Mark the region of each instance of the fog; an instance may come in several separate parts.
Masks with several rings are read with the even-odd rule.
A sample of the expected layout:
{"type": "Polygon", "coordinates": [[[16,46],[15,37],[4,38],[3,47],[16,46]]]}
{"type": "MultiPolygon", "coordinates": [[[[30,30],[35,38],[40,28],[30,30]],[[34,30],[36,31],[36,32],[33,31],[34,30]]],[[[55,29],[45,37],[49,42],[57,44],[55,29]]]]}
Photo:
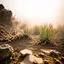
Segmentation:
{"type": "Polygon", "coordinates": [[[7,1],[3,0],[0,0],[0,3],[4,5],[7,9],[9,9],[13,12],[13,16],[14,16],[24,22],[28,22],[29,25],[35,25],[38,24],[36,25],[45,24],[48,23],[46,24],[52,23],[54,26],[59,25],[63,25],[64,23],[64,0],[5,0],[7,1]]]}

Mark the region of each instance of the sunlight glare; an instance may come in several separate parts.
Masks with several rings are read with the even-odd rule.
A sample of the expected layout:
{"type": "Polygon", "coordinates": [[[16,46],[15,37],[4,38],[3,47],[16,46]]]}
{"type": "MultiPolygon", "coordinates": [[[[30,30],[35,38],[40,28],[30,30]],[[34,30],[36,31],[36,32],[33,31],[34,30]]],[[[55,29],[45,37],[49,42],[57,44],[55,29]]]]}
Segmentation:
{"type": "MultiPolygon", "coordinates": [[[[63,4],[62,3],[63,0],[5,0],[7,1],[3,2],[6,6],[8,8],[12,10],[13,14],[13,15],[22,20],[27,20],[30,24],[35,25],[35,24],[48,23],[56,24],[59,20],[60,23],[61,19],[61,15],[64,13],[62,13],[62,9],[61,9],[63,4]],[[9,2],[10,2],[10,3],[9,4],[9,2]]],[[[0,0],[2,1],[4,0],[0,0]]]]}

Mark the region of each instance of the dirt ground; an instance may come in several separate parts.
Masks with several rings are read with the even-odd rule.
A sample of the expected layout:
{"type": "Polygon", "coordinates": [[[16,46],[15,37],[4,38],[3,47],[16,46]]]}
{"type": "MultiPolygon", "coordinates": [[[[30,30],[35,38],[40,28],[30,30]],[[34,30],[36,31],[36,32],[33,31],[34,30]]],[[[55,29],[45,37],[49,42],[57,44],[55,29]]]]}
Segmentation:
{"type": "Polygon", "coordinates": [[[6,43],[11,45],[15,51],[19,52],[20,50],[25,49],[37,50],[40,51],[40,49],[44,49],[42,48],[47,49],[55,49],[55,47],[53,46],[48,45],[46,46],[47,45],[43,46],[38,45],[39,41],[39,36],[37,35],[32,35],[31,38],[31,40],[27,39],[23,39],[19,38],[14,40],[10,42],[0,42],[0,44],[5,44],[6,43]]]}
{"type": "MultiPolygon", "coordinates": [[[[20,52],[20,50],[27,49],[29,49],[33,51],[35,55],[36,54],[39,52],[46,54],[45,55],[45,60],[46,58],[49,62],[49,64],[54,64],[53,60],[54,59],[49,56],[44,52],[42,51],[46,50],[44,51],[48,50],[46,51],[51,50],[56,48],[54,46],[46,45],[48,46],[43,46],[37,45],[39,41],[39,36],[32,36],[32,39],[31,40],[27,39],[23,39],[19,38],[7,43],[8,42],[0,42],[0,45],[6,43],[11,45],[15,51],[16,52],[20,52]]],[[[19,62],[15,60],[16,61],[10,61],[12,62],[6,61],[7,63],[4,64],[11,64],[9,63],[16,64],[20,64],[16,62],[19,62]],[[17,63],[14,63],[15,62],[17,63]]],[[[2,62],[1,64],[3,64],[2,62]]],[[[61,62],[61,64],[62,64],[62,63],[61,62]]]]}

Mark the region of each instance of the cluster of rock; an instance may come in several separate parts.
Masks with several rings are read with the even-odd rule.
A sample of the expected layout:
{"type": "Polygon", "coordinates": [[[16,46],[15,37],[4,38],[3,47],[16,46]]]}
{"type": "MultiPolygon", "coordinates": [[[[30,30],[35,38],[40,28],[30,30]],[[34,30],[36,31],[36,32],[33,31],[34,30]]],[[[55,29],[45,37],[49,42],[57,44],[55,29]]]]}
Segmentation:
{"type": "Polygon", "coordinates": [[[20,51],[21,55],[21,57],[25,57],[23,61],[19,63],[22,64],[35,64],[33,63],[38,64],[43,64],[44,63],[42,58],[38,57],[36,57],[35,54],[34,56],[32,51],[28,49],[25,49],[20,51]]]}
{"type": "MultiPolygon", "coordinates": [[[[50,63],[53,61],[50,61],[50,57],[51,59],[52,58],[54,62],[53,64],[58,64],[63,64],[64,62],[64,57],[60,57],[58,61],[58,58],[57,56],[59,56],[59,53],[54,51],[54,50],[50,52],[48,56],[45,54],[41,52],[38,52],[38,54],[35,50],[35,52],[28,49],[24,49],[19,52],[20,53],[15,53],[12,47],[13,46],[11,46],[8,44],[4,44],[0,45],[0,61],[4,60],[8,60],[9,59],[13,61],[12,64],[51,64],[53,63],[50,63]],[[20,61],[19,59],[24,59],[20,61]],[[49,59],[45,57],[49,57],[49,59]],[[14,62],[15,63],[13,63],[13,62],[14,62]]],[[[11,63],[11,62],[10,61],[10,63],[11,63]]]]}
{"type": "MultiPolygon", "coordinates": [[[[51,64],[50,61],[50,60],[44,58],[47,57],[45,54],[40,52],[35,54],[35,52],[34,54],[31,50],[25,49],[20,51],[21,55],[21,57],[25,57],[23,61],[19,63],[22,64],[51,64]]],[[[62,57],[62,62],[60,58],[60,62],[57,58],[59,58],[60,54],[60,53],[54,50],[51,50],[48,56],[49,56],[53,59],[54,63],[55,64],[59,64],[64,63],[63,61],[64,59],[62,57]]],[[[51,60],[51,62],[52,62],[52,61],[51,60]]]]}
{"type": "MultiPolygon", "coordinates": [[[[27,49],[22,50],[20,51],[21,55],[21,57],[25,57],[23,61],[19,63],[22,64],[64,64],[64,56],[63,58],[61,54],[59,54],[61,53],[55,50],[50,50],[50,51],[47,55],[41,52],[35,53],[34,54],[31,50],[27,49]],[[53,62],[49,59],[47,58],[46,60],[46,57],[50,57],[53,61],[53,62]]],[[[35,52],[36,52],[36,51],[35,50],[35,52]]]]}
{"type": "MultiPolygon", "coordinates": [[[[43,64],[43,59],[41,58],[37,58],[39,57],[34,56],[32,51],[27,49],[23,49],[25,50],[21,50],[20,53],[21,58],[25,57],[23,58],[25,59],[21,62],[19,63],[22,64],[33,64],[31,63],[43,64]]],[[[9,58],[13,56],[14,55],[12,55],[14,51],[12,47],[8,44],[4,44],[0,45],[0,61],[5,60],[6,58],[6,61],[8,57],[9,58]]]]}

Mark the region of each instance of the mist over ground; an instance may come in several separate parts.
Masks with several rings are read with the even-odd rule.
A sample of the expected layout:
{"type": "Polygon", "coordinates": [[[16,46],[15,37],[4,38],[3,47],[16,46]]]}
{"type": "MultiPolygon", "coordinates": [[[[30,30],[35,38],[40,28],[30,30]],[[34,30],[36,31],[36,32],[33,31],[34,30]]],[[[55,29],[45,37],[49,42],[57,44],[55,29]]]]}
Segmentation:
{"type": "Polygon", "coordinates": [[[36,0],[38,1],[34,0],[36,1],[32,0],[31,1],[29,0],[25,1],[27,0],[9,0],[3,1],[5,0],[0,0],[0,1],[5,7],[5,8],[9,9],[13,12],[13,16],[14,16],[18,19],[19,19],[23,22],[27,22],[25,23],[29,22],[27,23],[32,26],[34,25],[38,25],[41,24],[39,25],[44,24],[49,24],[50,23],[54,25],[54,26],[59,25],[63,25],[64,23],[64,0],[44,0],[46,1],[42,0],[36,0]]]}

